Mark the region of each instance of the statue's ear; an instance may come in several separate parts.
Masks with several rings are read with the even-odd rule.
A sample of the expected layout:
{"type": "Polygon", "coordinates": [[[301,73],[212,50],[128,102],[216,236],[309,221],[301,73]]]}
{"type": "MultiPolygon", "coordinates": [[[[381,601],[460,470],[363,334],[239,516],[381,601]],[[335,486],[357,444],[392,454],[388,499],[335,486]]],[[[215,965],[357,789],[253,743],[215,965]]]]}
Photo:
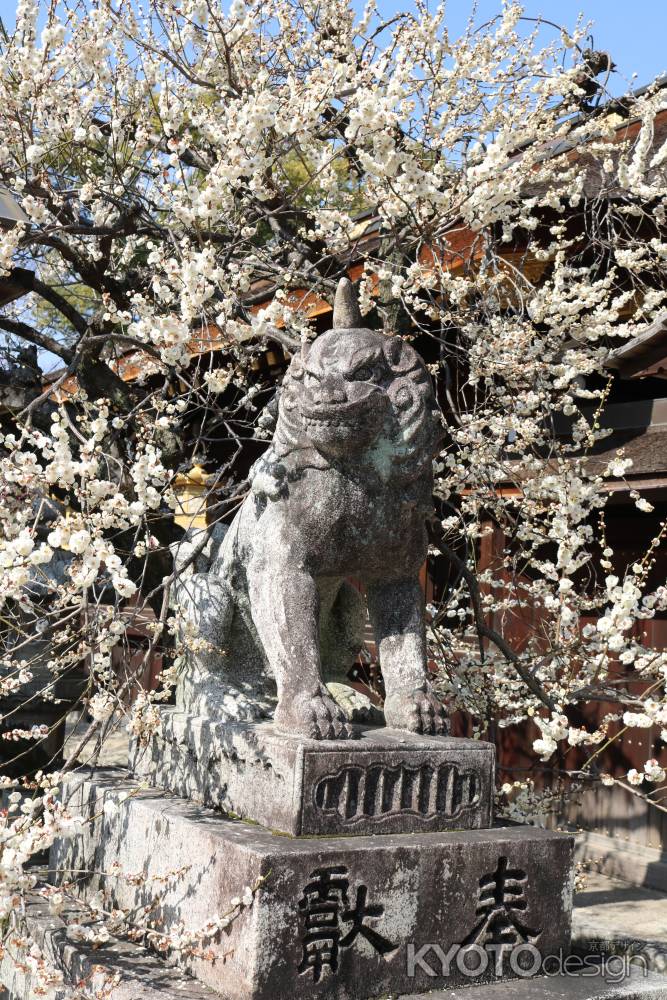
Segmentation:
{"type": "Polygon", "coordinates": [[[387,338],[383,346],[385,356],[390,367],[394,368],[398,366],[400,361],[401,353],[403,342],[398,336],[393,336],[388,338],[387,338]]]}
{"type": "Polygon", "coordinates": [[[388,337],[383,346],[384,353],[388,363],[392,370],[399,374],[404,374],[412,370],[421,364],[421,360],[416,351],[399,336],[388,337]]]}
{"type": "Polygon", "coordinates": [[[314,344],[317,337],[312,340],[302,340],[300,353],[301,359],[305,362],[308,358],[310,354],[314,344]]]}
{"type": "Polygon", "coordinates": [[[258,418],[258,423],[264,430],[274,431],[277,425],[279,413],[279,403],[281,388],[278,387],[269,401],[261,412],[258,418]]]}

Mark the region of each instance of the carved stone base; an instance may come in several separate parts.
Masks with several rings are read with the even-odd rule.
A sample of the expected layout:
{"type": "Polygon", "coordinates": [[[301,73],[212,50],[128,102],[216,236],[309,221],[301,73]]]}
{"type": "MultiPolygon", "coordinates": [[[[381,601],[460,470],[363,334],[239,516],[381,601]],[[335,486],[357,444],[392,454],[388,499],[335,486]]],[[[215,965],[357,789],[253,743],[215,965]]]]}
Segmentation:
{"type": "MultiPolygon", "coordinates": [[[[190,977],[180,973],[164,959],[147,953],[141,946],[113,938],[102,947],[71,942],[62,919],[53,916],[44,900],[37,896],[27,905],[21,919],[16,919],[17,931],[34,939],[55,968],[62,970],[66,986],[72,987],[85,980],[91,996],[98,988],[108,1000],[218,1000],[219,994],[190,977]],[[109,985],[110,976],[118,976],[117,984],[109,985]]],[[[405,996],[401,1000],[667,1000],[667,977],[649,973],[632,964],[608,982],[602,975],[592,978],[589,966],[575,973],[573,962],[568,974],[540,976],[417,995],[405,996]]],[[[6,988],[8,995],[0,991],[3,1000],[38,1000],[31,986],[29,966],[25,960],[25,953],[16,947],[6,950],[0,963],[0,981],[6,988]]],[[[63,915],[68,922],[90,923],[90,918],[85,908],[69,903],[63,915]]],[[[54,990],[46,1000],[64,1000],[65,990],[54,990]]],[[[282,1000],[276,992],[274,1000],[282,1000]]]]}
{"type": "Polygon", "coordinates": [[[71,779],[66,790],[75,811],[94,818],[77,839],[55,845],[50,866],[66,879],[70,871],[114,872],[113,876],[92,875],[84,892],[107,891],[110,903],[130,908],[149,905],[153,925],[165,929],[184,924],[187,931],[202,927],[216,914],[228,912],[232,898],[242,896],[245,887],[260,884],[253,900],[210,945],[211,959],[193,959],[191,973],[229,1000],[354,1000],[497,981],[539,969],[539,957],[567,951],[570,937],[573,840],[567,836],[516,826],[476,831],[290,839],[153,791],[127,795],[131,788],[121,774],[101,779],[98,774],[89,782],[71,779]],[[143,874],[145,883],[124,879],[115,866],[130,875],[143,874]]]}
{"type": "Polygon", "coordinates": [[[130,764],[137,778],[203,804],[253,820],[270,829],[295,835],[380,834],[483,828],[491,825],[495,751],[492,744],[474,740],[421,736],[391,729],[357,727],[360,739],[341,741],[321,741],[278,735],[271,723],[217,723],[170,709],[162,709],[162,732],[154,737],[148,748],[131,745],[130,764]]]}

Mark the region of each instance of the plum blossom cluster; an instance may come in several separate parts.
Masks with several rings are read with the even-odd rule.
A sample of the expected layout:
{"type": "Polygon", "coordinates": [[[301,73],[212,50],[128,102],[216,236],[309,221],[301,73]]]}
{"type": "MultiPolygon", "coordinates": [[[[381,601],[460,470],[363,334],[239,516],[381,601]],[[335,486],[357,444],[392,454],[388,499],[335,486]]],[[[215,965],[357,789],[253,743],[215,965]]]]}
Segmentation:
{"type": "Polygon", "coordinates": [[[36,994],[61,983],[62,975],[42,953],[35,942],[26,937],[20,918],[23,900],[35,887],[36,877],[29,869],[30,860],[38,853],[47,850],[57,838],[71,837],[81,828],[82,820],[71,813],[59,799],[57,793],[60,777],[59,773],[43,774],[39,771],[29,785],[9,790],[18,783],[2,778],[6,806],[0,813],[0,917],[4,930],[2,948],[20,957],[19,964],[31,973],[36,994]]]}
{"type": "MultiPolygon", "coordinates": [[[[168,953],[176,959],[193,958],[211,959],[208,944],[230,925],[241,912],[253,905],[254,897],[264,879],[260,879],[252,886],[245,887],[241,896],[230,899],[228,909],[222,914],[213,914],[203,925],[196,927],[172,927],[168,934],[157,928],[153,913],[160,904],[161,895],[181,879],[188,868],[148,879],[144,874],[130,875],[117,870],[110,871],[109,875],[115,878],[123,877],[134,886],[154,886],[159,883],[160,891],[152,896],[150,904],[129,913],[120,909],[108,909],[102,896],[89,902],[85,920],[69,922],[67,926],[67,936],[72,941],[98,946],[109,943],[114,937],[125,936],[133,941],[148,944],[159,953],[168,953]]],[[[65,886],[55,890],[48,886],[40,890],[40,895],[49,900],[50,912],[62,915],[66,906],[76,899],[75,886],[65,886]]]]}
{"type": "Polygon", "coordinates": [[[49,733],[49,729],[47,725],[42,724],[40,725],[34,725],[29,729],[23,729],[17,728],[5,731],[1,735],[2,739],[15,741],[26,740],[40,740],[45,738],[49,733]]]}

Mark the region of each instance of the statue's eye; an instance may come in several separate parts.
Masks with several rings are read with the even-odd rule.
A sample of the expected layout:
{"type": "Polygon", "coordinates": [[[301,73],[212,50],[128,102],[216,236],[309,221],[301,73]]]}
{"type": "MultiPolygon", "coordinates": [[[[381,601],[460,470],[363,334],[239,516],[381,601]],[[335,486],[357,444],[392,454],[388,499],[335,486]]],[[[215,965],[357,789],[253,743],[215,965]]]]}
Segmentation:
{"type": "Polygon", "coordinates": [[[316,376],[306,370],[304,378],[304,385],[308,388],[314,388],[320,383],[316,376]]]}
{"type": "Polygon", "coordinates": [[[374,373],[373,369],[368,366],[362,366],[356,369],[352,377],[354,380],[361,381],[368,381],[372,380],[374,373]]]}

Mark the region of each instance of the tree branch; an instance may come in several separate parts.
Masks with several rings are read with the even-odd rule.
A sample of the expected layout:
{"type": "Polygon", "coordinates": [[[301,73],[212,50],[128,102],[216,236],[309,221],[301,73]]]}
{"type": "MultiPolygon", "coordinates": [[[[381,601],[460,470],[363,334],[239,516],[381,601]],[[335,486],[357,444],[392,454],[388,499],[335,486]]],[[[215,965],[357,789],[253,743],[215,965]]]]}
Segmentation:
{"type": "Polygon", "coordinates": [[[523,681],[533,694],[553,713],[556,709],[556,705],[549,696],[541,687],[523,663],[515,651],[498,632],[486,624],[477,579],[462,559],[440,538],[436,536],[434,523],[430,521],[428,526],[431,543],[447,558],[453,563],[465,581],[469,591],[476,627],[479,635],[493,643],[513,666],[523,681]]]}
{"type": "Polygon", "coordinates": [[[65,317],[79,334],[85,334],[87,327],[87,323],[84,317],[59,293],[53,288],[43,282],[30,271],[29,276],[18,274],[15,279],[17,283],[27,291],[32,291],[48,302],[65,317]]]}
{"type": "Polygon", "coordinates": [[[48,335],[42,333],[25,323],[0,315],[0,327],[8,332],[41,348],[61,358],[66,364],[70,364],[74,357],[74,352],[64,346],[48,335]]]}

